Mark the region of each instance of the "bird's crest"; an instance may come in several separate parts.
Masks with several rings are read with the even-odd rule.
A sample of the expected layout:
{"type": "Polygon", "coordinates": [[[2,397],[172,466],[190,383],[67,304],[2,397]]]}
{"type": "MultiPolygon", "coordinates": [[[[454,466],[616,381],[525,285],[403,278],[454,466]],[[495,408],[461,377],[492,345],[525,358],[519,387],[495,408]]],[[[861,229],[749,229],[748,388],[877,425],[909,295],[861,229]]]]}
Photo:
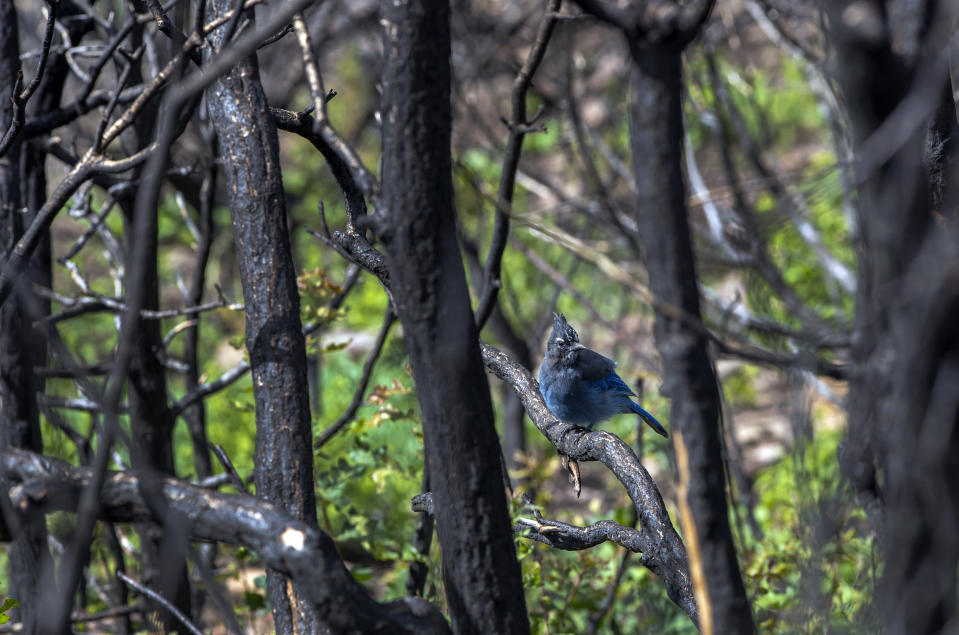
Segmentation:
{"type": "Polygon", "coordinates": [[[579,338],[577,333],[567,322],[564,315],[554,313],[554,324],[550,340],[556,344],[569,345],[579,342],[579,338]]]}

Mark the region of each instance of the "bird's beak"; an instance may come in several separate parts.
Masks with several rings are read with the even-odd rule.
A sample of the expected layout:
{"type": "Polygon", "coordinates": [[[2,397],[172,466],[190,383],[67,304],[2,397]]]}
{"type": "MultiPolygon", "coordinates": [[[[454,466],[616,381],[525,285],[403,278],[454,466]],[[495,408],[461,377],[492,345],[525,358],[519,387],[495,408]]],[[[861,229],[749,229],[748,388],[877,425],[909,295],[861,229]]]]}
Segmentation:
{"type": "Polygon", "coordinates": [[[569,349],[574,351],[576,350],[585,349],[586,347],[580,343],[579,344],[578,342],[571,345],[570,345],[569,349]]]}

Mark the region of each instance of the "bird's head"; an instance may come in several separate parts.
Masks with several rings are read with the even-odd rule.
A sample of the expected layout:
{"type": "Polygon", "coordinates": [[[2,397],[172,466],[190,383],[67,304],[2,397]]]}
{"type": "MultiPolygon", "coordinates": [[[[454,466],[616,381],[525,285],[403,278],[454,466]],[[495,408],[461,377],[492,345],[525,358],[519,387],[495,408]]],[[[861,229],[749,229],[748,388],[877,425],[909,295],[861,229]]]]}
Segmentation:
{"type": "Polygon", "coordinates": [[[568,357],[576,351],[585,347],[580,344],[578,334],[567,322],[564,315],[554,313],[554,325],[547,346],[547,354],[555,361],[568,357]]]}

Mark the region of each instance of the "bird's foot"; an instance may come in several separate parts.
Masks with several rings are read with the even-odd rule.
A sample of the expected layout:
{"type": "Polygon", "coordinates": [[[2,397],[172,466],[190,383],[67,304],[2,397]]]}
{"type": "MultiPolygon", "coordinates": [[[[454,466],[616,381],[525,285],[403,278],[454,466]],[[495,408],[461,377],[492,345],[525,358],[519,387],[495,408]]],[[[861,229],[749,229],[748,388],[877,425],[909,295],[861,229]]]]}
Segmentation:
{"type": "Polygon", "coordinates": [[[566,471],[569,481],[572,485],[578,499],[581,493],[581,474],[579,465],[577,461],[566,454],[560,453],[561,464],[566,471]]]}

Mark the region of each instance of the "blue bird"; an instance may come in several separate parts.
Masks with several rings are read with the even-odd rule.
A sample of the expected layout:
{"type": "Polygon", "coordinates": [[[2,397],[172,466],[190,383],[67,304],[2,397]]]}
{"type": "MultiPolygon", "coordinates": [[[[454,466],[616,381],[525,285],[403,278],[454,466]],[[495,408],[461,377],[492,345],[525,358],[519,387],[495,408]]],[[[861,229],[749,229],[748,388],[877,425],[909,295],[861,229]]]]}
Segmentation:
{"type": "Polygon", "coordinates": [[[546,354],[539,373],[541,391],[550,410],[561,420],[591,429],[596,425],[618,414],[635,413],[658,434],[668,438],[668,432],[654,417],[631,399],[635,394],[615,372],[616,362],[580,344],[578,334],[567,322],[563,314],[554,314],[554,325],[547,345],[546,354]]]}

